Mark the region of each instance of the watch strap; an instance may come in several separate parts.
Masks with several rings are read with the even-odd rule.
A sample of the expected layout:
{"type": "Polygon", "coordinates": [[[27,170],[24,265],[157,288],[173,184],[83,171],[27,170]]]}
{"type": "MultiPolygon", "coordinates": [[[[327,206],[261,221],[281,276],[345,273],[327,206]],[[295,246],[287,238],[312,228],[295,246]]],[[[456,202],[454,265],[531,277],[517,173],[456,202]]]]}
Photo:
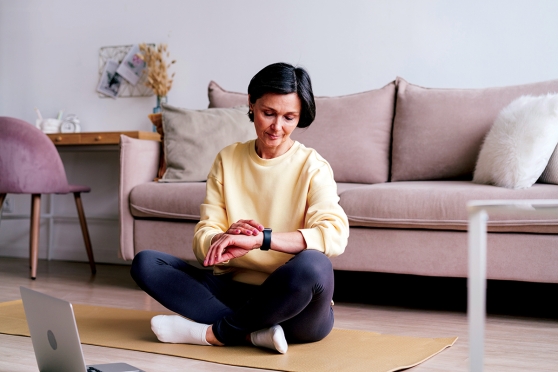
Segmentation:
{"type": "Polygon", "coordinates": [[[266,251],[270,250],[271,244],[271,237],[272,229],[270,228],[264,228],[263,233],[263,240],[262,245],[260,248],[261,250],[266,251]]]}

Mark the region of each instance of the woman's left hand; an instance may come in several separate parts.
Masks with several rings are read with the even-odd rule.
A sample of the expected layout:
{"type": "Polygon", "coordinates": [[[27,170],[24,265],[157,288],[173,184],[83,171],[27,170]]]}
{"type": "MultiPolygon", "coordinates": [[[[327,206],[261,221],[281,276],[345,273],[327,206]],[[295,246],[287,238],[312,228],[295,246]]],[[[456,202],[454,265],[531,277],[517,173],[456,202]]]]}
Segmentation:
{"type": "Polygon", "coordinates": [[[231,225],[226,232],[228,234],[237,235],[241,234],[248,235],[257,235],[264,230],[263,226],[254,220],[239,220],[231,225]]]}
{"type": "Polygon", "coordinates": [[[225,233],[212,243],[204,260],[204,266],[211,266],[236,258],[243,256],[249,252],[250,250],[259,248],[262,244],[263,239],[262,234],[258,234],[258,236],[236,235],[227,234],[225,233]]]}

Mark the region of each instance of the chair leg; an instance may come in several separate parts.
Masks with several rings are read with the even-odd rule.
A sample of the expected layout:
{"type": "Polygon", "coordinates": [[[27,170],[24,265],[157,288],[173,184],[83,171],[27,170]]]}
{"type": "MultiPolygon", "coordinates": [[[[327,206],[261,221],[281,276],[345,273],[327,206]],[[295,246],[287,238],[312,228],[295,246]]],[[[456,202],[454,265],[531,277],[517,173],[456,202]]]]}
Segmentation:
{"type": "Polygon", "coordinates": [[[96,267],[93,254],[92,247],[88,230],[81,198],[80,193],[76,192],[74,195],[77,210],[80,222],[82,233],[84,240],[85,246],[89,261],[91,272],[94,275],[96,272],[96,267]]]}
{"type": "Polygon", "coordinates": [[[0,193],[0,220],[1,222],[2,215],[3,203],[5,199],[7,194],[5,193],[0,193]]]}
{"type": "Polygon", "coordinates": [[[32,280],[36,279],[38,260],[38,254],[40,223],[41,194],[32,194],[31,212],[30,235],[30,267],[31,271],[30,276],[32,280]]]}
{"type": "Polygon", "coordinates": [[[0,193],[0,213],[3,207],[3,203],[5,198],[7,194],[5,193],[0,193]]]}

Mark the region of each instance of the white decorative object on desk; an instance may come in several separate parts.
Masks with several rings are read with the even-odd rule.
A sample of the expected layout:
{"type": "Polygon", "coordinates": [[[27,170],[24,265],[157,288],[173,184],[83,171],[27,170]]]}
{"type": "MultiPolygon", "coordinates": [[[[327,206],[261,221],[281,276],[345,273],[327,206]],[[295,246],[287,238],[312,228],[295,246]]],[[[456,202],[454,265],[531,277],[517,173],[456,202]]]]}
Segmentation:
{"type": "Polygon", "coordinates": [[[80,122],[79,118],[75,115],[72,114],[67,116],[62,123],[60,127],[60,132],[65,133],[77,133],[81,132],[80,122]]]}
{"type": "Polygon", "coordinates": [[[40,129],[45,133],[58,133],[60,130],[60,126],[61,128],[62,121],[57,119],[50,118],[48,119],[37,119],[36,124],[36,126],[40,129]]]}

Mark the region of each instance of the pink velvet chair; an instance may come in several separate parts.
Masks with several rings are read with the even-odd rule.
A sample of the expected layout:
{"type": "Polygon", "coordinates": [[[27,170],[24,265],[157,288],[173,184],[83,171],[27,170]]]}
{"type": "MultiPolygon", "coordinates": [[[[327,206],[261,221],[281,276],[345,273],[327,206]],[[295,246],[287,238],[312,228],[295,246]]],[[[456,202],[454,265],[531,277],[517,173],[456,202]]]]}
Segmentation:
{"type": "Polygon", "coordinates": [[[32,279],[36,278],[38,258],[38,250],[40,219],[40,208],[41,194],[62,194],[73,193],[78,213],[83,236],[92,274],[96,274],[96,269],[88,230],[81,199],[81,193],[90,191],[90,187],[68,184],[63,164],[53,143],[45,134],[31,124],[18,119],[6,117],[0,117],[0,209],[7,193],[32,195],[30,238],[30,275],[32,279]]]}

